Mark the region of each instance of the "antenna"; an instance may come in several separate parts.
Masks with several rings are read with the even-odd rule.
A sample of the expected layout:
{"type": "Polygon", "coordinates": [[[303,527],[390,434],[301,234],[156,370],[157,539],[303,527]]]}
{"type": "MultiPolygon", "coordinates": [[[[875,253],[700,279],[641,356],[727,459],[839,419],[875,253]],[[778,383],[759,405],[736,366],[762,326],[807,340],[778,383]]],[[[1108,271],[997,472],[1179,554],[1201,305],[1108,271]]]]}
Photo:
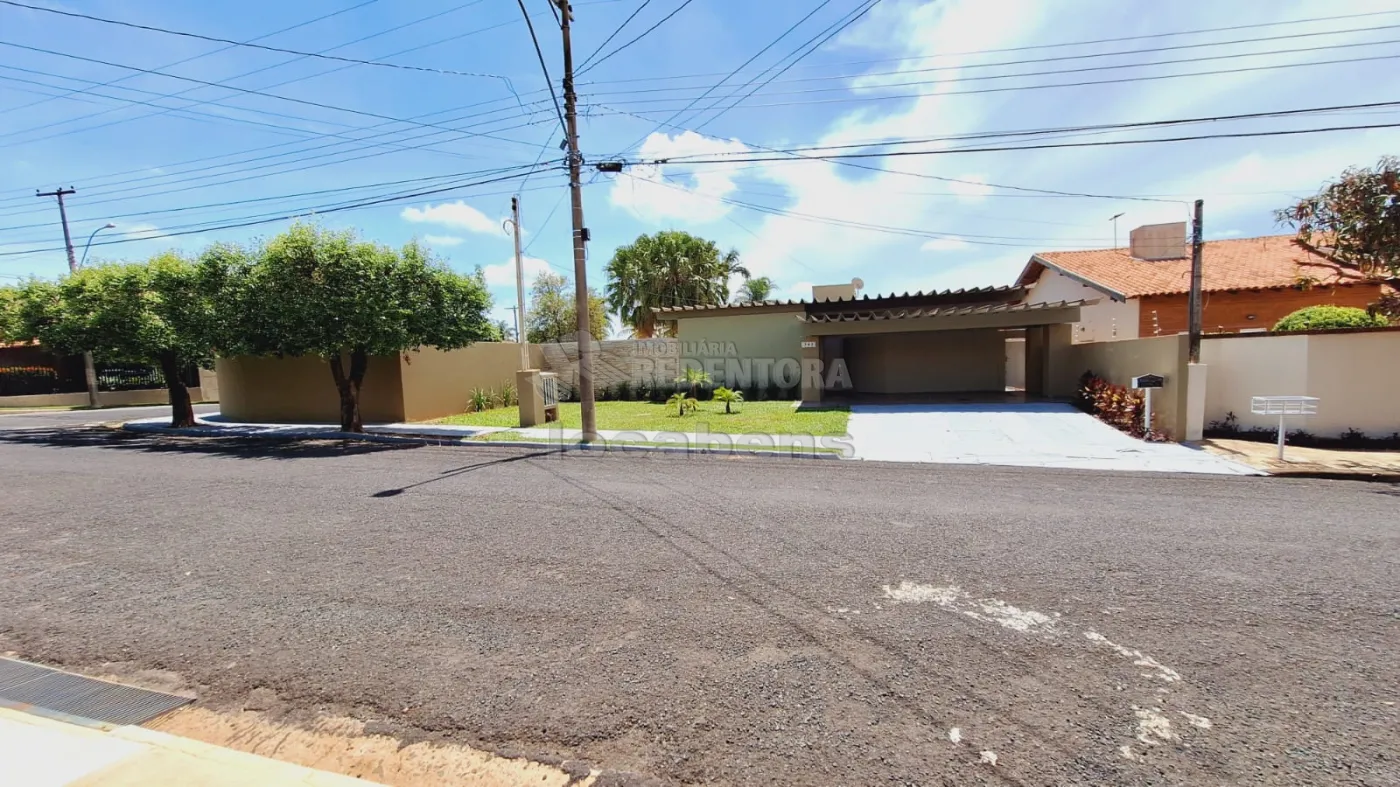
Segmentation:
{"type": "Polygon", "coordinates": [[[1114,240],[1113,247],[1116,250],[1118,241],[1118,219],[1126,214],[1121,212],[1111,217],[1110,220],[1113,225],[1114,240]]]}

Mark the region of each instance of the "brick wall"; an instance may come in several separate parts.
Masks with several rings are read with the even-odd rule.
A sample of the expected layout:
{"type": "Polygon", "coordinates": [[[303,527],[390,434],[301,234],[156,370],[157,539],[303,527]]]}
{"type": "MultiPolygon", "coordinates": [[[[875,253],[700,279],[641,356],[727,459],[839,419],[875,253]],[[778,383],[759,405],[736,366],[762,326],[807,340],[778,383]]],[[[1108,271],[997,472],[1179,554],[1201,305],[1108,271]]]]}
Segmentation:
{"type": "MultiPolygon", "coordinates": [[[[1381,284],[1368,284],[1316,287],[1303,290],[1292,288],[1272,290],[1207,292],[1204,299],[1202,324],[1204,333],[1236,333],[1243,329],[1258,328],[1271,329],[1277,321],[1300,308],[1322,304],[1364,308],[1379,298],[1381,284]]],[[[1167,335],[1188,331],[1188,297],[1184,294],[1163,296],[1145,296],[1140,299],[1139,336],[1167,335]]]]}

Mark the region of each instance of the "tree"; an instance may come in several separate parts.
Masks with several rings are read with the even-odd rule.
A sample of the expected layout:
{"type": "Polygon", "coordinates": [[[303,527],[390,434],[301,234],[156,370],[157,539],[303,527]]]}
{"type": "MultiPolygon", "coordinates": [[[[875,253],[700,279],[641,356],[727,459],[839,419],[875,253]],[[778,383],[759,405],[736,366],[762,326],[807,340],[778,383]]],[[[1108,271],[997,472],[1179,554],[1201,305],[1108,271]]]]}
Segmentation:
{"type": "Polygon", "coordinates": [[[677,407],[677,415],[683,417],[688,411],[692,412],[698,410],[698,401],[693,397],[681,391],[677,391],[668,398],[667,405],[677,407]]]}
{"type": "Polygon", "coordinates": [[[769,276],[748,278],[739,289],[735,301],[739,303],[748,303],[765,301],[770,299],[775,288],[774,282],[769,276]]]}
{"type": "Polygon", "coordinates": [[[725,414],[731,414],[733,405],[739,404],[743,403],[744,399],[742,392],[725,387],[718,387],[713,393],[714,400],[725,403],[725,414]]]}
{"type": "Polygon", "coordinates": [[[515,341],[515,327],[510,321],[503,319],[495,321],[492,327],[492,339],[496,341],[515,341]]]}
{"type": "Polygon", "coordinates": [[[260,246],[242,263],[230,255],[209,265],[225,269],[226,297],[222,300],[228,331],[227,353],[284,356],[317,356],[327,360],[340,398],[341,430],[363,432],[359,395],[371,356],[399,355],[424,345],[450,351],[491,337],[491,326],[487,315],[491,302],[480,271],[473,275],[457,274],[432,258],[430,250],[413,241],[398,251],[358,239],[354,232],[329,230],[300,223],[260,246]]]}
{"type": "MultiPolygon", "coordinates": [[[[571,279],[563,274],[542,272],[536,278],[531,288],[531,303],[528,308],[526,334],[528,341],[532,343],[545,343],[577,338],[577,326],[575,288],[571,279]]],[[[605,300],[590,288],[589,297],[589,332],[595,340],[605,339],[610,329],[610,321],[605,300]]]]}
{"type": "Polygon", "coordinates": [[[30,338],[22,335],[23,331],[21,326],[19,310],[19,288],[12,286],[0,286],[0,345],[30,338]]]}
{"type": "Polygon", "coordinates": [[[674,382],[689,384],[690,398],[695,398],[698,394],[698,387],[701,385],[708,385],[712,380],[710,375],[706,372],[698,368],[691,366],[687,366],[684,370],[682,375],[675,378],[674,382]]]}
{"type": "Polygon", "coordinates": [[[1365,273],[1377,276],[1400,276],[1400,157],[1386,156],[1373,168],[1350,168],[1344,171],[1338,180],[1324,186],[1317,194],[1276,212],[1276,219],[1297,229],[1298,239],[1308,245],[1335,249],[1334,256],[1339,263],[1355,267],[1365,273]]]}
{"type": "Polygon", "coordinates": [[[23,329],[46,346],[65,354],[91,353],[102,360],[154,365],[159,368],[169,394],[172,427],[187,427],[195,425],[191,399],[183,375],[190,364],[210,365],[218,330],[215,315],[216,293],[198,265],[172,251],[142,263],[107,264],[85,268],[55,283],[35,280],[26,284],[20,298],[23,329]]]}
{"type": "Polygon", "coordinates": [[[1382,327],[1389,324],[1385,317],[1369,313],[1363,309],[1352,307],[1342,307],[1327,305],[1317,305],[1300,309],[1282,318],[1273,327],[1273,332],[1287,332],[1351,328],[1382,327]]]}
{"type": "Polygon", "coordinates": [[[658,321],[652,309],[672,306],[721,305],[729,300],[729,282],[734,275],[749,279],[749,271],[740,264],[737,250],[721,254],[715,243],[680,231],[669,230],[639,237],[633,243],[617,249],[607,267],[608,282],[606,290],[609,306],[633,332],[634,336],[642,338],[674,334],[674,321],[658,321]]]}

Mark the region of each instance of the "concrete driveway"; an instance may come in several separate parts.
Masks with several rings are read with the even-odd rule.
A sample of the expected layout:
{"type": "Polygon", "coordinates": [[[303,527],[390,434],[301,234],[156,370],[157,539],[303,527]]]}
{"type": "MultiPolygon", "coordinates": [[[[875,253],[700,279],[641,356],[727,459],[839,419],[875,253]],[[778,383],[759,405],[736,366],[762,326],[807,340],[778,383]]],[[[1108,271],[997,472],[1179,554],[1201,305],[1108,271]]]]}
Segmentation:
{"type": "Polygon", "coordinates": [[[1181,472],[1241,475],[1260,474],[1251,468],[1180,444],[1145,443],[1129,436],[1066,404],[1048,403],[999,403],[987,404],[854,405],[848,426],[857,458],[882,461],[954,463],[1110,470],[1181,472]]]}

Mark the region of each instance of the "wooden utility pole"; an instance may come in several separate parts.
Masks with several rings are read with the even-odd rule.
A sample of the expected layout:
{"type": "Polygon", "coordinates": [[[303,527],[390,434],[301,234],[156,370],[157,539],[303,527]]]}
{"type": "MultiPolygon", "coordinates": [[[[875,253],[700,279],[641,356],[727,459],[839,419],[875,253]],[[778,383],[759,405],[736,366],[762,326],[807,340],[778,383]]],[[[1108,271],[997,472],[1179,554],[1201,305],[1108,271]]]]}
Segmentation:
{"type": "Polygon", "coordinates": [[[589,323],[589,295],[586,270],[586,245],[588,231],[584,223],[580,176],[582,160],[579,150],[576,115],[576,102],[570,32],[572,13],[568,0],[555,0],[560,12],[563,50],[563,87],[572,216],[572,220],[579,370],[578,391],[581,408],[582,442],[590,442],[598,440],[593,384],[591,334],[589,323]]]}
{"type": "MultiPolygon", "coordinates": [[[[50,197],[56,197],[59,208],[70,274],[76,274],[79,269],[70,233],[64,200],[64,196],[77,193],[74,188],[70,187],[66,189],[60,188],[50,192],[40,192],[36,190],[36,196],[43,198],[50,197]]],[[[85,381],[89,398],[89,406],[96,409],[99,405],[98,390],[98,384],[93,356],[91,352],[84,352],[84,367],[85,381]]]]}
{"type": "Polygon", "coordinates": [[[1203,316],[1202,289],[1203,221],[1203,200],[1197,199],[1194,204],[1194,214],[1192,230],[1191,277],[1188,306],[1189,319],[1188,328],[1188,363],[1199,364],[1203,316]]]}
{"type": "Polygon", "coordinates": [[[524,298],[523,258],[522,254],[520,228],[520,200],[518,195],[512,197],[511,204],[515,262],[515,269],[517,289],[517,305],[511,309],[515,312],[516,324],[516,340],[520,347],[520,370],[530,369],[528,345],[526,341],[525,327],[526,313],[524,298]]]}

